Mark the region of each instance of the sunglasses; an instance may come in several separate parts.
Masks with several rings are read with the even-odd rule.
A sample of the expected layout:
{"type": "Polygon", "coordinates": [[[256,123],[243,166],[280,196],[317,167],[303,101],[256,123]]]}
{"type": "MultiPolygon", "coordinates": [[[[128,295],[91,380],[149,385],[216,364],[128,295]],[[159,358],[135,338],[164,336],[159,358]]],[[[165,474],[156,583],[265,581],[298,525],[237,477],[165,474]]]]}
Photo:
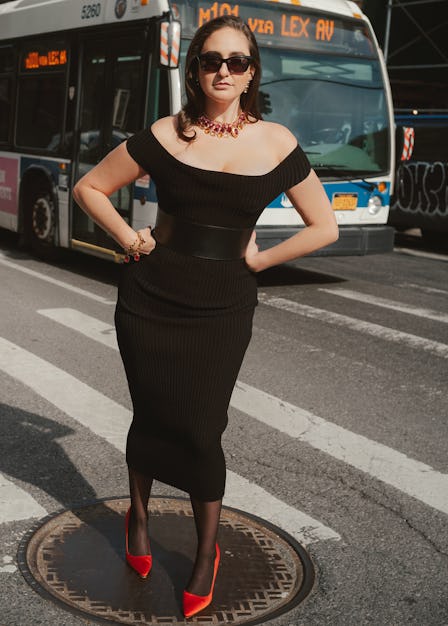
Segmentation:
{"type": "Polygon", "coordinates": [[[206,72],[218,72],[220,69],[223,63],[226,63],[228,70],[231,74],[241,74],[247,71],[250,65],[253,61],[253,57],[241,55],[229,57],[225,59],[218,55],[205,53],[198,56],[197,57],[201,69],[206,72]]]}

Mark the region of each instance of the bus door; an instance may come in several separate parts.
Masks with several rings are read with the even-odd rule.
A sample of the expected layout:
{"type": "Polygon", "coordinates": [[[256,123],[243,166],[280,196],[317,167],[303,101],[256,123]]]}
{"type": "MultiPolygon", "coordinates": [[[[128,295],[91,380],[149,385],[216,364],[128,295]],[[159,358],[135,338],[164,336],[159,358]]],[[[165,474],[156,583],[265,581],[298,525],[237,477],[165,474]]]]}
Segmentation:
{"type": "MultiPolygon", "coordinates": [[[[113,35],[106,40],[84,41],[81,81],[81,95],[79,127],[80,131],[79,150],[77,164],[76,181],[99,162],[105,155],[138,130],[142,125],[145,83],[143,76],[145,65],[143,58],[143,39],[135,35],[131,37],[117,37],[113,35]]],[[[119,246],[74,203],[73,209],[72,236],[77,243],[83,242],[103,248],[119,250],[119,246]]],[[[116,191],[110,199],[119,213],[128,223],[132,224],[132,184],[116,191]]]]}

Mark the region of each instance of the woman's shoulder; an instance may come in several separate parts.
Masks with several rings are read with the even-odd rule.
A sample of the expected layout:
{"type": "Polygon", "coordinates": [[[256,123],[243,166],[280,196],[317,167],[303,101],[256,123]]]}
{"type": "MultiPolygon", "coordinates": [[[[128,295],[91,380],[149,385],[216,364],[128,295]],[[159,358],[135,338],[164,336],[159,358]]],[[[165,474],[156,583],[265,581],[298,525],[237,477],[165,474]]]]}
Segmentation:
{"type": "Polygon", "coordinates": [[[297,146],[298,144],[297,140],[293,133],[285,126],[279,123],[261,120],[256,125],[260,124],[259,131],[262,134],[263,142],[272,147],[272,149],[276,152],[279,162],[283,161],[297,146]]]}
{"type": "Polygon", "coordinates": [[[179,124],[178,115],[174,115],[161,118],[154,122],[151,127],[151,131],[153,135],[158,141],[161,144],[173,154],[179,151],[180,147],[185,143],[179,138],[178,129],[179,124]]]}
{"type": "Polygon", "coordinates": [[[286,127],[278,123],[263,121],[258,131],[263,134],[263,139],[276,154],[278,165],[283,164],[284,168],[282,171],[282,183],[288,189],[303,181],[307,177],[310,172],[311,168],[308,158],[301,148],[294,134],[286,127]]]}
{"type": "Polygon", "coordinates": [[[175,131],[170,129],[175,127],[175,116],[172,116],[159,119],[148,128],[146,126],[129,137],[125,142],[127,150],[131,157],[149,173],[152,171],[159,155],[159,152],[153,150],[155,146],[164,147],[170,144],[170,138],[175,131]]]}
{"type": "Polygon", "coordinates": [[[160,140],[169,142],[177,132],[177,116],[173,115],[160,118],[153,123],[150,128],[151,132],[160,140]]]}

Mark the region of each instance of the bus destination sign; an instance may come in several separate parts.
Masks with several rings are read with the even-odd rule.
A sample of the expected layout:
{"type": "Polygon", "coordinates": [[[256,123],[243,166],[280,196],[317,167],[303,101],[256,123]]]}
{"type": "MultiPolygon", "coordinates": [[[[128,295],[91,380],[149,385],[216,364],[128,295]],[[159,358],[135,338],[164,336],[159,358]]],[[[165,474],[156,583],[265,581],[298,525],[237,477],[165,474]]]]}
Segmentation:
{"type": "Polygon", "coordinates": [[[288,5],[275,2],[241,2],[237,3],[176,0],[172,7],[182,23],[184,35],[188,37],[193,36],[198,27],[215,18],[227,15],[239,17],[247,23],[261,45],[276,46],[319,51],[339,52],[369,57],[375,54],[367,26],[361,19],[342,17],[335,14],[316,11],[297,5],[288,5]]]}
{"type": "Polygon", "coordinates": [[[57,67],[67,64],[67,49],[54,49],[42,51],[38,51],[34,49],[26,52],[23,59],[23,69],[28,70],[57,67]]]}
{"type": "Polygon", "coordinates": [[[255,35],[270,35],[289,38],[306,39],[321,42],[331,42],[335,34],[335,19],[309,14],[300,15],[280,12],[277,7],[275,11],[270,10],[268,15],[261,8],[250,11],[250,7],[237,4],[214,2],[212,3],[199,3],[197,27],[199,27],[206,22],[223,15],[231,15],[238,16],[245,20],[255,35]]]}

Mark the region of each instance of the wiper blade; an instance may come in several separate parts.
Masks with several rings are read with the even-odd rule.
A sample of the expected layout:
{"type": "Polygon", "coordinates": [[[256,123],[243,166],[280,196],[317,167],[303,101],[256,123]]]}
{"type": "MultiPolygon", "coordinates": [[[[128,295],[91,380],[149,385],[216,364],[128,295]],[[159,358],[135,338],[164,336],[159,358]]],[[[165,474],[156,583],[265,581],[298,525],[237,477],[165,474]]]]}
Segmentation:
{"type": "Polygon", "coordinates": [[[282,82],[299,81],[310,80],[310,78],[308,77],[291,77],[287,78],[281,78],[268,81],[261,83],[260,82],[260,87],[277,83],[282,82]]]}
{"type": "Polygon", "coordinates": [[[314,166],[316,167],[320,167],[330,169],[341,168],[345,170],[348,167],[344,164],[331,164],[331,165],[323,163],[315,163],[314,166]]]}
{"type": "MultiPolygon", "coordinates": [[[[349,168],[344,164],[331,164],[331,165],[323,163],[314,163],[311,167],[316,168],[327,169],[331,171],[337,171],[341,170],[345,171],[349,168]]],[[[317,154],[315,153],[306,152],[307,156],[309,154],[317,154]]]]}
{"type": "Polygon", "coordinates": [[[333,84],[347,86],[364,89],[380,90],[382,87],[381,83],[372,84],[346,80],[338,80],[331,78],[324,78],[316,76],[305,76],[303,77],[292,77],[275,79],[273,80],[260,83],[260,87],[268,86],[276,83],[296,81],[306,81],[321,82],[329,84],[333,84]]]}
{"type": "MultiPolygon", "coordinates": [[[[351,177],[356,176],[356,170],[350,170],[346,165],[342,164],[334,164],[330,165],[322,163],[318,163],[311,166],[314,168],[327,170],[338,175],[342,172],[345,174],[350,173],[351,177]]],[[[372,192],[377,187],[375,183],[370,182],[359,176],[359,180],[347,180],[347,182],[358,185],[363,188],[366,187],[372,192]]],[[[305,154],[314,154],[311,152],[305,152],[305,154]]]]}

